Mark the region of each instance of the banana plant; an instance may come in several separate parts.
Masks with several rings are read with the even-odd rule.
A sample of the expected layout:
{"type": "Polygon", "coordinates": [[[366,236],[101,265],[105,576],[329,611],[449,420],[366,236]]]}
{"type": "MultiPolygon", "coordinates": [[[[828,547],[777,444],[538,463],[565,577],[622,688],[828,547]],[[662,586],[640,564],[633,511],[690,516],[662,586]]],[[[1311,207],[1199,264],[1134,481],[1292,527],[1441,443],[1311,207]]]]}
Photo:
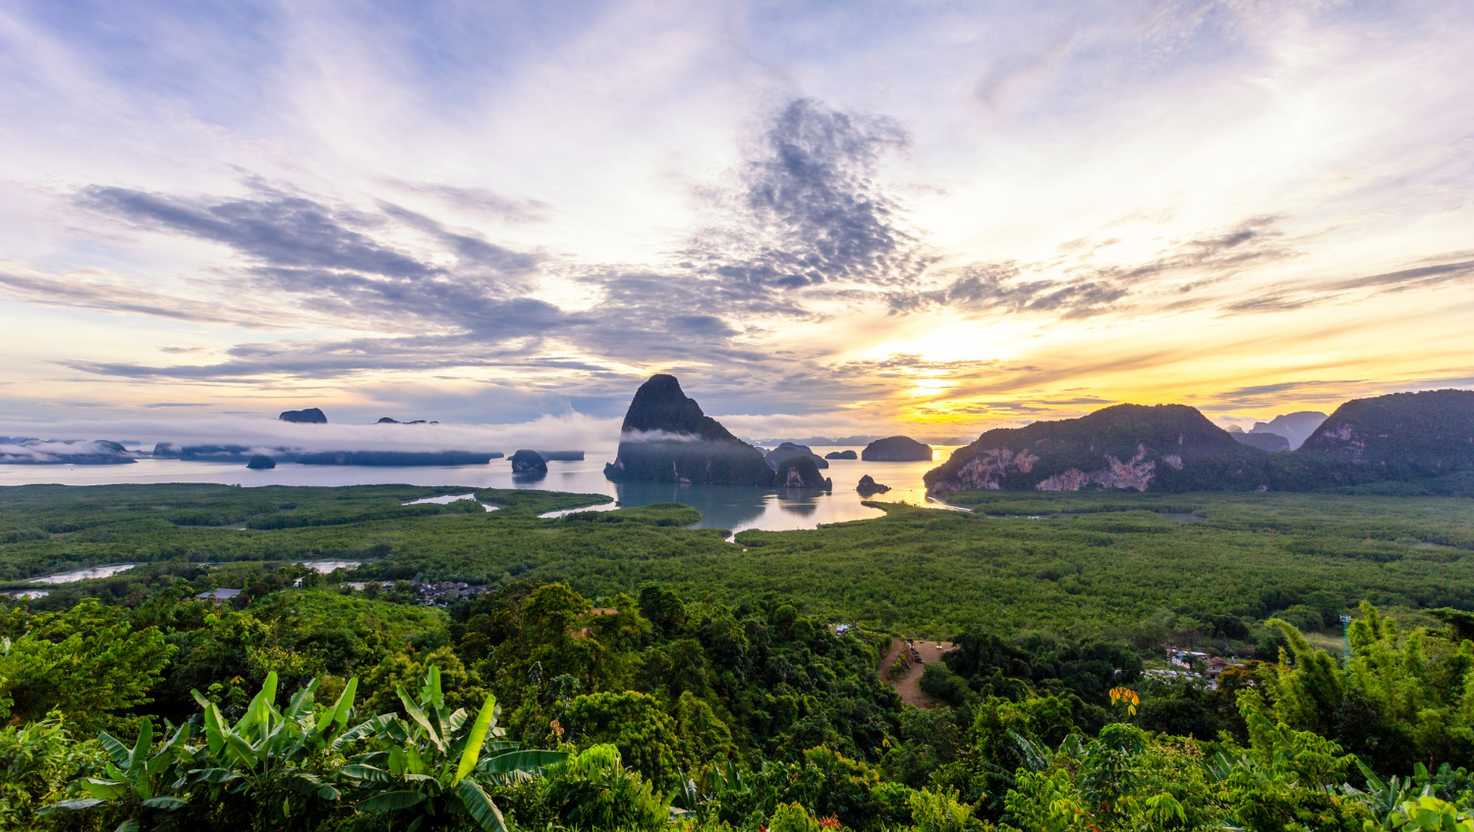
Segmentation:
{"type": "Polygon", "coordinates": [[[346,744],[366,736],[366,730],[350,734],[349,723],[358,682],[353,677],[332,705],[324,708],[315,704],[316,678],[292,695],[284,709],[276,705],[278,676],[272,671],[237,723],[228,723],[217,704],[193,692],[202,709],[205,745],[194,754],[187,776],[191,783],[201,785],[214,801],[245,796],[259,806],[280,808],[280,822],[307,823],[340,800],[340,790],[314,771],[332,770],[341,760],[341,750],[346,744]]]}
{"type": "Polygon", "coordinates": [[[87,797],[57,802],[42,811],[47,814],[85,811],[105,806],[114,808],[127,817],[117,828],[115,832],[138,832],[143,819],[155,812],[175,812],[189,804],[187,799],[178,796],[185,785],[177,775],[176,761],[188,755],[189,725],[178,726],[167,740],[154,747],[152,723],[147,718],[139,721],[138,737],[131,748],[107,732],[100,732],[98,739],[110,758],[105,764],[102,777],[87,777],[80,782],[80,788],[87,797]]]}
{"type": "Polygon", "coordinates": [[[340,778],[357,785],[359,811],[403,822],[411,832],[449,817],[464,816],[484,831],[506,832],[505,819],[486,788],[534,777],[546,767],[564,761],[565,752],[521,749],[514,743],[499,739],[503,731],[496,726],[496,698],[489,694],[473,721],[468,724],[469,713],[464,709],[451,710],[445,703],[438,667],[430,666],[417,698],[412,699],[401,685],[396,689],[405,715],[373,720],[358,727],[390,743],[390,748],[359,754],[339,770],[340,778]]]}

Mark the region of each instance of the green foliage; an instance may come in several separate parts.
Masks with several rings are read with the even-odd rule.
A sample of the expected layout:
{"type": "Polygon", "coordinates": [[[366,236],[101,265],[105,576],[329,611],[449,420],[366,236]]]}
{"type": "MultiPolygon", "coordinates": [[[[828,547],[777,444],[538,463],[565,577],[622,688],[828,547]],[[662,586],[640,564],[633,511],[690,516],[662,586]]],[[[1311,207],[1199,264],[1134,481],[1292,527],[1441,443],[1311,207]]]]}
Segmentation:
{"type": "Polygon", "coordinates": [[[152,701],[151,690],[161,682],[161,675],[173,650],[157,627],[133,628],[125,611],[87,600],[62,613],[13,614],[2,626],[7,632],[0,634],[0,716],[9,715],[22,720],[36,720],[55,710],[80,732],[114,724],[114,715],[152,701]]]}
{"type": "Polygon", "coordinates": [[[1441,760],[1466,760],[1474,756],[1474,642],[1419,628],[1406,633],[1375,607],[1364,603],[1348,629],[1349,659],[1344,663],[1313,645],[1294,627],[1280,623],[1288,647],[1273,672],[1271,691],[1276,717],[1291,725],[1333,737],[1378,769],[1404,772],[1417,763],[1433,764],[1441,760]]]}
{"type": "Polygon", "coordinates": [[[602,744],[587,748],[551,771],[546,784],[545,798],[556,817],[574,829],[589,830],[627,829],[632,830],[659,830],[667,823],[669,801],[661,798],[639,774],[624,767],[618,749],[612,745],[602,744]]]}
{"type": "Polygon", "coordinates": [[[767,826],[769,832],[819,832],[821,827],[817,819],[803,806],[795,802],[779,805],[775,810],[767,826]]]}
{"type": "Polygon", "coordinates": [[[972,815],[970,807],[959,802],[956,791],[944,790],[935,792],[930,790],[919,790],[911,793],[909,801],[912,822],[918,832],[963,832],[978,825],[972,815]]]}
{"type": "Polygon", "coordinates": [[[0,805],[27,821],[0,828],[113,826],[130,819],[162,829],[666,828],[673,799],[682,829],[757,828],[760,824],[885,829],[1258,830],[1417,828],[1423,817],[1457,825],[1474,804],[1474,780],[1454,764],[1474,759],[1474,644],[1469,644],[1474,531],[1466,506],[1449,501],[1286,495],[962,495],[981,516],[890,506],[887,518],[796,533],[745,532],[735,548],[714,531],[682,528],[686,509],[606,512],[595,519],[538,520],[535,511],[576,498],[532,492],[494,494],[503,512],[398,505],[441,489],[199,489],[173,487],[15,491],[19,508],[0,501],[0,574],[29,575],[70,562],[118,561],[126,550],[149,562],[134,572],[0,609],[0,697],[14,724],[0,730],[0,805]],[[423,606],[411,584],[364,594],[282,561],[349,554],[367,561],[362,571],[382,578],[463,578],[487,583],[489,591],[446,610],[423,606]],[[925,711],[902,705],[880,660],[897,629],[957,643],[920,681],[939,706],[925,711]],[[1216,686],[1141,677],[1165,641],[1272,660],[1226,670],[1216,686]],[[246,587],[234,606],[192,600],[202,586],[246,587]],[[1363,596],[1379,603],[1357,611],[1341,653],[1340,615],[1363,596]],[[1126,686],[1142,695],[1136,713],[1112,705],[1110,690],[1126,686]]]}
{"type": "MultiPolygon", "coordinates": [[[[537,519],[536,510],[592,502],[591,498],[526,491],[480,494],[505,508],[487,514],[469,502],[401,507],[399,502],[462,489],[365,486],[314,489],[145,486],[74,488],[31,486],[0,491],[0,529],[45,529],[47,538],[0,542],[0,576],[22,578],[65,566],[125,561],[157,563],[156,580],[205,574],[193,561],[278,561],[330,557],[365,560],[355,577],[446,579],[505,586],[514,581],[562,581],[589,598],[660,584],[690,600],[740,605],[772,595],[794,600],[807,614],[913,635],[947,637],[968,629],[1047,632],[1073,641],[1104,637],[1154,647],[1162,640],[1227,639],[1218,623],[1236,618],[1242,627],[1309,601],[1316,592],[1330,595],[1339,610],[1365,597],[1387,606],[1470,608],[1466,587],[1474,582],[1474,521],[1457,500],[1301,494],[1122,495],[1001,493],[952,495],[977,515],[887,505],[885,517],[802,532],[743,532],[741,558],[718,530],[689,529],[617,510],[597,516],[627,518],[619,523],[537,519]],[[216,525],[181,525],[169,520],[190,505],[235,518],[282,514],[335,519],[333,523],[237,529],[238,519],[216,525]],[[1213,576],[1212,582],[1175,580],[1184,570],[1213,576]]],[[[122,599],[139,596],[126,573],[96,586],[122,599]]],[[[40,608],[75,596],[58,588],[56,597],[34,602],[40,608]]]]}
{"type": "Polygon", "coordinates": [[[505,832],[506,824],[501,811],[487,791],[490,786],[515,782],[563,760],[563,752],[526,750],[496,738],[502,733],[496,725],[496,699],[489,694],[472,722],[467,711],[448,707],[438,668],[431,666],[415,699],[400,686],[397,691],[405,717],[379,718],[363,724],[362,731],[372,731],[386,747],[352,756],[340,773],[355,785],[358,811],[380,817],[387,826],[462,820],[480,829],[505,832]]]}
{"type": "Polygon", "coordinates": [[[41,814],[43,808],[64,798],[69,784],[84,773],[102,766],[102,748],[94,743],[78,742],[68,733],[65,720],[57,713],[39,720],[0,728],[0,829],[39,829],[48,824],[41,814]]]}

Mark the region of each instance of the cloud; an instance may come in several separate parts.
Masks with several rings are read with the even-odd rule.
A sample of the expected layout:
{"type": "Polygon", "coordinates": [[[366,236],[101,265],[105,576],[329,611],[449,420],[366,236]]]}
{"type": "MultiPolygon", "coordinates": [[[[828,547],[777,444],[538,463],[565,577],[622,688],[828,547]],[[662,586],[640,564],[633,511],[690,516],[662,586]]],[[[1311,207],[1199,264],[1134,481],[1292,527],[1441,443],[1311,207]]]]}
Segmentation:
{"type": "Polygon", "coordinates": [[[538,258],[526,253],[518,252],[490,243],[478,235],[447,230],[442,224],[427,216],[391,203],[381,202],[379,207],[388,216],[425,233],[450,247],[457,254],[460,266],[480,266],[508,274],[521,274],[531,271],[537,264],[538,258]]]}
{"type": "Polygon", "coordinates": [[[1439,285],[1474,276],[1474,259],[1415,266],[1390,272],[1368,275],[1328,284],[1326,288],[1337,290],[1346,290],[1370,288],[1394,291],[1439,285]]]}
{"type": "Polygon", "coordinates": [[[929,263],[912,236],[899,227],[899,204],[882,190],[875,178],[880,158],[887,152],[905,148],[910,140],[898,123],[886,118],[833,110],[812,99],[797,98],[784,105],[765,134],[760,153],[746,163],[742,173],[743,186],[735,225],[707,232],[692,242],[687,253],[698,265],[730,281],[754,287],[790,289],[847,281],[865,284],[896,284],[914,279],[929,263]]]}
{"type": "Polygon", "coordinates": [[[78,201],[85,207],[119,217],[143,227],[174,232],[226,245],[253,261],[290,268],[328,268],[413,279],[428,277],[435,269],[414,258],[374,242],[371,238],[349,227],[343,217],[322,203],[300,196],[269,191],[254,198],[192,199],[119,187],[93,185],[82,190],[78,201]]]}
{"type": "Polygon", "coordinates": [[[401,190],[431,197],[451,208],[487,215],[506,222],[515,223],[531,223],[544,221],[552,208],[548,203],[534,199],[520,199],[506,196],[489,189],[445,184],[441,183],[415,182],[386,177],[385,182],[401,190]]]}
{"type": "MultiPolygon", "coordinates": [[[[1293,257],[1297,253],[1285,244],[1277,216],[1250,217],[1227,229],[1175,242],[1150,259],[1127,264],[1102,263],[1103,252],[1117,241],[1072,240],[1060,246],[1062,257],[1032,262],[1012,261],[974,264],[940,272],[951,281],[933,289],[890,292],[886,297],[892,313],[907,313],[940,307],[975,313],[994,311],[1048,313],[1064,319],[1086,318],[1117,310],[1124,302],[1136,298],[1144,299],[1172,290],[1179,296],[1215,285],[1243,268],[1293,257]]],[[[1178,299],[1170,305],[1177,307],[1191,306],[1196,302],[1178,299]]]]}
{"type": "Polygon", "coordinates": [[[147,291],[128,286],[99,282],[75,275],[63,277],[0,270],[0,290],[24,301],[43,305],[137,314],[198,323],[216,323],[258,328],[269,328],[285,325],[287,316],[278,316],[275,310],[260,306],[248,306],[233,302],[206,301],[147,291]]]}
{"type": "Polygon", "coordinates": [[[1222,307],[1224,312],[1237,314],[1285,311],[1299,309],[1316,302],[1318,298],[1306,296],[1297,297],[1284,293],[1272,293],[1235,302],[1222,307]]]}
{"type": "Polygon", "coordinates": [[[1071,318],[1084,317],[1104,311],[1128,294],[1129,289],[1117,283],[1094,280],[1055,281],[1046,279],[1021,279],[1019,266],[1012,263],[980,264],[963,268],[951,283],[935,290],[889,294],[888,299],[892,313],[912,312],[933,307],[942,307],[975,313],[996,310],[1015,312],[1057,312],[1071,318]]]}

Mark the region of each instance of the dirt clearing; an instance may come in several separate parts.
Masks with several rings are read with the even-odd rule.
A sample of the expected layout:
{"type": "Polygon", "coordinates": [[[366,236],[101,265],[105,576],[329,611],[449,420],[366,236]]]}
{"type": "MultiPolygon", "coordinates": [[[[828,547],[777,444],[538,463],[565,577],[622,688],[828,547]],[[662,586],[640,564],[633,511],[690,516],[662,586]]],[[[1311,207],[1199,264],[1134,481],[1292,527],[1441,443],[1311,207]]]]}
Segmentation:
{"type": "Polygon", "coordinates": [[[920,683],[926,664],[941,661],[944,654],[956,648],[951,642],[924,641],[920,640],[909,641],[897,638],[893,638],[879,668],[879,678],[894,689],[905,703],[923,708],[933,707],[936,703],[921,690],[920,683]],[[904,656],[909,660],[904,675],[893,677],[890,672],[895,663],[904,656]]]}

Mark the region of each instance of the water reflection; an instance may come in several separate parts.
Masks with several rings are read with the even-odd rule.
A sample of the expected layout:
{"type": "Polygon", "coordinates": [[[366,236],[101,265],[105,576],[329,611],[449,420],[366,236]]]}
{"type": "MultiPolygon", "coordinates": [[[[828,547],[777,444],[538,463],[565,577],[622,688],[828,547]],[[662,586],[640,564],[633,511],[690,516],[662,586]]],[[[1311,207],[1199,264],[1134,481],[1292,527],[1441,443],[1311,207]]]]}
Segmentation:
{"type": "Polygon", "coordinates": [[[32,579],[26,582],[32,584],[56,585],[109,577],[123,572],[133,568],[137,564],[131,563],[126,563],[82,568],[32,579]]]}
{"type": "Polygon", "coordinates": [[[0,595],[20,599],[38,599],[46,597],[50,594],[50,590],[8,590],[4,591],[0,591],[0,595]]]}
{"type": "MultiPolygon", "coordinates": [[[[477,496],[473,493],[452,495],[442,495],[417,499],[401,503],[402,506],[407,506],[425,504],[447,505],[454,502],[469,500],[474,501],[477,496]]],[[[499,511],[500,506],[483,503],[479,503],[485,512],[499,511]]]]}
{"type": "Polygon", "coordinates": [[[358,560],[345,560],[323,559],[321,560],[303,560],[295,562],[320,574],[329,574],[339,569],[353,569],[362,564],[358,560]]]}

